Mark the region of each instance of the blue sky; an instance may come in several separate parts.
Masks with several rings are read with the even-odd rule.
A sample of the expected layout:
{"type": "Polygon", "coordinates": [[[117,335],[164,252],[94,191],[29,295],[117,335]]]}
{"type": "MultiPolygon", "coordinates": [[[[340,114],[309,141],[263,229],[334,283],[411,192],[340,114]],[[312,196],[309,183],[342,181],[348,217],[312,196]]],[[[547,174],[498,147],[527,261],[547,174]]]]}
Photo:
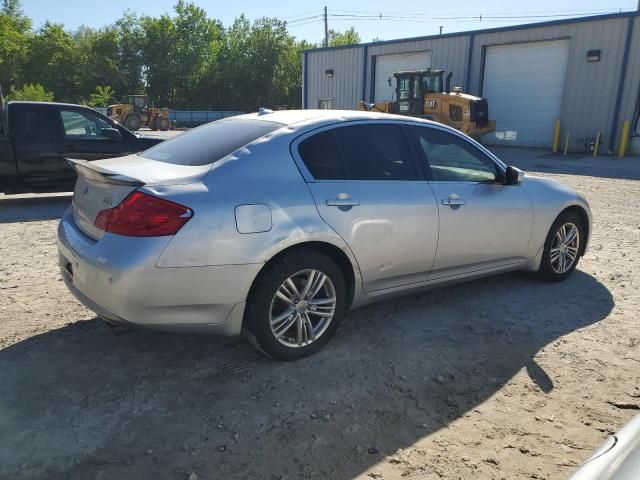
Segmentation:
{"type": "MultiPolygon", "coordinates": [[[[251,19],[266,16],[274,16],[291,20],[290,32],[298,38],[318,43],[323,37],[323,25],[320,18],[315,16],[322,14],[322,8],[327,5],[330,16],[329,27],[341,30],[354,26],[364,41],[370,41],[376,37],[385,40],[413,36],[436,34],[442,24],[444,33],[557,19],[567,15],[578,16],[588,13],[602,13],[623,10],[632,10],[638,7],[638,0],[614,0],[610,1],[584,0],[538,0],[534,2],[506,2],[502,0],[474,0],[406,2],[399,3],[386,0],[343,0],[335,3],[328,0],[299,2],[277,2],[261,0],[248,0],[237,2],[224,2],[217,0],[202,0],[194,2],[207,11],[209,16],[220,20],[227,26],[243,12],[251,19]]],[[[98,1],[76,0],[23,0],[23,11],[33,19],[36,27],[48,20],[64,24],[72,30],[83,24],[94,27],[99,27],[112,22],[128,9],[139,14],[154,15],[171,12],[176,0],[116,0],[98,1]]]]}

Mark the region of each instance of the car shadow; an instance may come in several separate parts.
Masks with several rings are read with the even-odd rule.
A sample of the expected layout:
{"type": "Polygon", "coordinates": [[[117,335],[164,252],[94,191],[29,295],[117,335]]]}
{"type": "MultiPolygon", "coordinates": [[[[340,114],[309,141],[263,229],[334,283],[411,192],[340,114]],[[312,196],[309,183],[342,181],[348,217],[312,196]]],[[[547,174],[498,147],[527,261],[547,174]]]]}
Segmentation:
{"type": "Polygon", "coordinates": [[[405,448],[472,410],[503,387],[523,367],[544,393],[553,390],[553,378],[533,360],[538,351],[561,337],[605,318],[613,308],[613,298],[605,286],[589,275],[577,270],[568,281],[555,284],[543,283],[522,274],[511,274],[444,288],[363,308],[350,313],[334,340],[320,353],[296,362],[278,363],[259,356],[242,339],[164,334],[142,331],[116,336],[98,319],[77,322],[25,340],[0,351],[0,478],[186,478],[193,470],[202,478],[353,478],[400,448],[405,448]]]}
{"type": "Polygon", "coordinates": [[[57,194],[53,195],[39,194],[10,196],[0,195],[0,224],[7,223],[35,221],[55,219],[59,219],[71,203],[72,193],[67,194],[57,194]]]}

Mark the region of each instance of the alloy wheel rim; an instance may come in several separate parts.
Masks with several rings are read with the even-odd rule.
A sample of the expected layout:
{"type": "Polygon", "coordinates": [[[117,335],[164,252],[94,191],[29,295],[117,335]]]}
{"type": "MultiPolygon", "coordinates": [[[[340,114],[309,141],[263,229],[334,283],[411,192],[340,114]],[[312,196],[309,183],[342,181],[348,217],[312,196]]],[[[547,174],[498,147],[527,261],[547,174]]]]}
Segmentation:
{"type": "Polygon", "coordinates": [[[566,223],[561,226],[556,233],[551,248],[550,257],[552,269],[558,274],[562,274],[568,271],[575,263],[578,256],[580,239],[579,236],[579,231],[576,225],[572,223],[566,223]]]}
{"type": "Polygon", "coordinates": [[[278,287],[271,302],[269,314],[269,322],[272,333],[278,342],[288,347],[304,347],[316,341],[328,328],[335,314],[337,298],[334,285],[330,278],[320,270],[314,269],[304,269],[290,276],[278,287]]]}

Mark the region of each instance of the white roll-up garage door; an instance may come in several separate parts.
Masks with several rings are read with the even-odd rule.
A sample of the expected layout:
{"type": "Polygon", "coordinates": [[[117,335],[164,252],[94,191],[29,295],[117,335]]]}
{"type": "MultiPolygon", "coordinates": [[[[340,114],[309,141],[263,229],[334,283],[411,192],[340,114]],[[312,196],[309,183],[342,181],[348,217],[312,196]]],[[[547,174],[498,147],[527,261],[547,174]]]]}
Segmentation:
{"type": "Polygon", "coordinates": [[[374,94],[375,98],[374,102],[381,102],[387,100],[391,101],[395,88],[395,80],[392,80],[393,87],[389,87],[388,80],[395,72],[426,69],[431,67],[431,51],[416,52],[399,54],[380,55],[376,57],[375,70],[375,89],[374,94]]]}
{"type": "Polygon", "coordinates": [[[487,47],[484,68],[483,97],[487,98],[489,105],[489,117],[496,120],[496,131],[483,137],[484,143],[526,146],[551,146],[554,122],[559,118],[564,88],[570,44],[568,39],[520,44],[487,47]]]}

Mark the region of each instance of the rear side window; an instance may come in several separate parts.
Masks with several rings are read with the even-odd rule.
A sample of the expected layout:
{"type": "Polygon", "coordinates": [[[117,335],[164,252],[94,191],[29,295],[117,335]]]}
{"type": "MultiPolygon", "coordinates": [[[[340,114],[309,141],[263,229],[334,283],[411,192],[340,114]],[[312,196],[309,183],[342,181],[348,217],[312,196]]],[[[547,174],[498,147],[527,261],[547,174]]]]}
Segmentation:
{"type": "Polygon", "coordinates": [[[357,125],[333,129],[335,138],[345,166],[347,178],[351,180],[418,180],[405,140],[401,126],[393,124],[373,124],[371,125],[357,125]]]}
{"type": "Polygon", "coordinates": [[[304,140],[298,147],[299,154],[313,177],[318,180],[342,180],[346,178],[345,172],[343,166],[332,131],[326,130],[304,140]]]}
{"type": "Polygon", "coordinates": [[[141,153],[142,157],[166,163],[193,166],[204,165],[218,161],[236,150],[261,137],[282,127],[280,123],[259,120],[241,119],[230,119],[213,122],[195,129],[159,144],[152,148],[141,153]]]}

